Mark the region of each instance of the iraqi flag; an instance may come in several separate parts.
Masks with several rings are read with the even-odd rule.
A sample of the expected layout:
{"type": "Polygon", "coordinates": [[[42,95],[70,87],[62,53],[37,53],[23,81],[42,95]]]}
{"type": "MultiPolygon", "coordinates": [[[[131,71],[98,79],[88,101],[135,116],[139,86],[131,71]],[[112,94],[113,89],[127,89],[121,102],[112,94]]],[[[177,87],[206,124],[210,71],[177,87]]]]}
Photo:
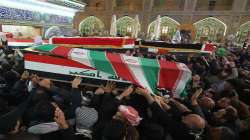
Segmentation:
{"type": "Polygon", "coordinates": [[[35,47],[35,50],[44,52],[48,52],[53,55],[63,57],[78,62],[87,66],[106,73],[120,77],[137,85],[141,87],[146,88],[154,94],[157,88],[164,88],[171,91],[178,97],[185,87],[186,83],[191,77],[191,72],[185,64],[166,61],[162,60],[142,58],[139,57],[127,56],[123,54],[115,54],[98,51],[95,51],[77,48],[70,48],[61,46],[51,45],[43,45],[35,47]]]}

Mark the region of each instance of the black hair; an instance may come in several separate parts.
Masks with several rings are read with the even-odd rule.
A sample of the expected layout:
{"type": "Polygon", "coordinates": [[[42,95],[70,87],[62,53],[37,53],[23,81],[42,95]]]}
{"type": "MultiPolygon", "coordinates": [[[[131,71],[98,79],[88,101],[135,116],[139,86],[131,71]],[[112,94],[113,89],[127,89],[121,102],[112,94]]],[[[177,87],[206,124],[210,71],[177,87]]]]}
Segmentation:
{"type": "Polygon", "coordinates": [[[226,112],[224,116],[225,119],[230,122],[233,121],[235,121],[236,120],[238,116],[237,117],[237,112],[232,108],[231,107],[228,107],[224,110],[226,110],[226,112]]]}
{"type": "Polygon", "coordinates": [[[231,129],[226,127],[222,127],[221,129],[220,138],[226,140],[235,140],[236,138],[235,134],[231,129]]]}
{"type": "Polygon", "coordinates": [[[113,120],[107,124],[104,128],[102,133],[103,139],[108,140],[122,140],[126,134],[126,124],[119,120],[113,120]]]}

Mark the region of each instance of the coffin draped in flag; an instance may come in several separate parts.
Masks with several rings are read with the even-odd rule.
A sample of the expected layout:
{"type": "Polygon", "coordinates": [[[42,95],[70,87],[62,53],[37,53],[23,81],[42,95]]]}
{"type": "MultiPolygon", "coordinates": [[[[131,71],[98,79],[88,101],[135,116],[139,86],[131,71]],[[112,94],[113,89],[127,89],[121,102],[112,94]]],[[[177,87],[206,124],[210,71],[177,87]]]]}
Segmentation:
{"type": "Polygon", "coordinates": [[[89,48],[95,49],[100,48],[111,48],[115,49],[134,48],[135,43],[135,39],[131,38],[123,37],[52,37],[54,38],[50,38],[50,44],[61,45],[66,46],[64,47],[69,47],[89,48]]]}
{"type": "Polygon", "coordinates": [[[87,66],[106,73],[120,77],[137,85],[148,89],[154,94],[157,88],[164,88],[171,91],[177,95],[181,93],[185,87],[186,83],[191,77],[191,72],[185,64],[166,61],[162,60],[142,58],[138,57],[128,56],[121,54],[116,54],[108,53],[100,51],[94,51],[85,49],[75,48],[70,48],[61,46],[51,45],[43,45],[35,47],[35,50],[44,52],[48,52],[53,55],[63,57],[80,63],[87,66]]]}

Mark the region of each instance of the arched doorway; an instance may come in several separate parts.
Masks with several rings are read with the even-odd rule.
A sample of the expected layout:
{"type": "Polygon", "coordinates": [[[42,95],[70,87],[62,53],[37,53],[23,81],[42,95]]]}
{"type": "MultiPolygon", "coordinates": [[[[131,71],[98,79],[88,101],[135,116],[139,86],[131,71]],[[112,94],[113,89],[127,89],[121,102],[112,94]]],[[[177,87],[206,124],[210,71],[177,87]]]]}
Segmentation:
{"type": "Polygon", "coordinates": [[[102,33],[104,29],[104,23],[98,18],[94,16],[90,16],[86,18],[82,21],[81,22],[79,25],[79,31],[82,36],[89,36],[96,35],[100,35],[101,31],[102,33]]]}
{"type": "Polygon", "coordinates": [[[237,41],[242,43],[246,38],[250,36],[250,21],[249,21],[245,23],[240,26],[238,31],[237,32],[236,36],[237,40],[237,41]]]}
{"type": "Polygon", "coordinates": [[[135,21],[134,19],[128,16],[123,16],[125,17],[119,18],[116,22],[117,30],[117,34],[120,36],[132,36],[132,32],[134,27],[135,21]]]}
{"type": "Polygon", "coordinates": [[[219,19],[213,17],[209,17],[204,19],[203,19],[195,23],[194,24],[196,31],[196,40],[210,40],[218,42],[221,42],[226,33],[227,28],[226,24],[219,20],[219,19]]]}
{"type": "MultiPolygon", "coordinates": [[[[163,16],[162,18],[161,16],[160,31],[160,38],[164,38],[164,40],[168,39],[171,40],[173,36],[176,32],[178,28],[180,25],[180,23],[173,19],[169,17],[165,16],[163,16]]],[[[148,38],[152,38],[150,37],[154,36],[154,28],[157,21],[155,20],[149,24],[148,29],[148,38]]]]}

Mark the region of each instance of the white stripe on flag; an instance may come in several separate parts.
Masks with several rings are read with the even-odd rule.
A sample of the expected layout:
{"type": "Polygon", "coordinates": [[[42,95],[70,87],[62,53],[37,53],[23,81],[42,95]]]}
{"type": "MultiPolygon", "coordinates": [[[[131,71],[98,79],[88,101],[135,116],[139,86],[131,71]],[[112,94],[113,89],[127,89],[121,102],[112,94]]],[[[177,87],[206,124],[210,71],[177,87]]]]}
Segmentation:
{"type": "Polygon", "coordinates": [[[83,49],[76,48],[72,49],[69,53],[69,59],[76,61],[87,66],[92,67],[91,58],[89,56],[89,50],[83,49]]]}
{"type": "Polygon", "coordinates": [[[204,51],[206,46],[206,44],[203,44],[201,50],[202,51],[204,51]]]}
{"type": "Polygon", "coordinates": [[[17,46],[21,46],[19,47],[26,46],[30,46],[34,45],[34,42],[8,42],[8,46],[14,46],[12,47],[17,46]]]}
{"type": "Polygon", "coordinates": [[[180,71],[180,75],[179,75],[174,87],[173,88],[173,92],[175,97],[179,97],[180,93],[184,90],[185,87],[187,82],[191,79],[191,72],[187,67],[185,64],[181,63],[177,63],[177,66],[180,71]]]}
{"type": "Polygon", "coordinates": [[[49,64],[37,62],[29,61],[25,61],[25,69],[28,69],[38,71],[47,72],[60,74],[64,74],[69,75],[70,70],[77,71],[75,72],[80,72],[84,70],[85,69],[80,68],[65,66],[59,65],[49,64]]]}
{"type": "Polygon", "coordinates": [[[144,71],[142,69],[140,62],[139,62],[140,60],[136,57],[124,55],[121,55],[121,57],[126,65],[127,65],[131,73],[136,81],[138,81],[141,86],[147,89],[152,93],[153,93],[153,89],[150,88],[152,87],[150,87],[148,82],[144,74],[144,71]]]}

